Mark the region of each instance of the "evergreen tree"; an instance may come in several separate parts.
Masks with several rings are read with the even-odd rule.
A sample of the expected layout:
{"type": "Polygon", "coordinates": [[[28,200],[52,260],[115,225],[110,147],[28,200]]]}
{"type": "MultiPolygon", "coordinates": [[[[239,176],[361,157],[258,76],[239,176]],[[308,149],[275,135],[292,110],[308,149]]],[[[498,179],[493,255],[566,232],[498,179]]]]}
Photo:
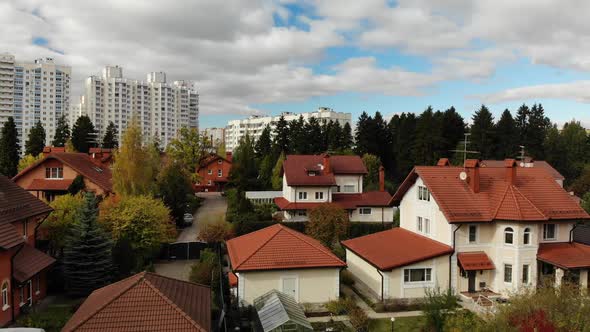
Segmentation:
{"type": "Polygon", "coordinates": [[[571,168],[568,164],[568,160],[564,143],[561,135],[557,125],[553,125],[548,129],[546,137],[544,143],[544,150],[547,154],[547,159],[545,160],[549,163],[563,175],[568,179],[570,179],[571,168]]]}
{"type": "Polygon", "coordinates": [[[305,122],[302,116],[289,122],[289,127],[288,125],[289,133],[289,152],[296,154],[306,154],[308,149],[306,137],[305,126],[305,122]]]}
{"type": "Polygon", "coordinates": [[[28,138],[25,144],[25,154],[33,155],[37,155],[43,152],[43,148],[45,147],[46,133],[44,128],[41,122],[37,120],[37,123],[30,129],[29,133],[28,138]]]}
{"type": "Polygon", "coordinates": [[[530,112],[530,108],[526,104],[522,104],[517,111],[517,115],[515,119],[518,135],[518,145],[525,145],[527,139],[528,133],[529,122],[530,112]]]}
{"type": "Polygon", "coordinates": [[[470,137],[472,150],[473,149],[480,152],[480,156],[482,159],[493,158],[494,154],[494,142],[495,142],[493,117],[491,113],[485,105],[482,105],[480,109],[476,111],[472,118],[472,125],[470,129],[471,136],[470,137]]]}
{"type": "Polygon", "coordinates": [[[255,151],[258,158],[263,158],[266,156],[271,155],[272,145],[270,127],[267,125],[263,130],[255,145],[255,151]]]}
{"type": "Polygon", "coordinates": [[[443,139],[440,145],[440,152],[441,156],[450,156],[451,154],[450,150],[454,149],[460,141],[464,139],[465,128],[466,128],[464,120],[462,116],[457,112],[453,106],[452,106],[442,114],[441,124],[442,130],[442,137],[443,139]]]}
{"type": "Polygon", "coordinates": [[[103,137],[102,144],[102,148],[112,149],[118,147],[118,131],[113,122],[109,122],[109,124],[106,129],[105,134],[103,137]]]}
{"type": "Polygon", "coordinates": [[[517,123],[507,108],[502,114],[500,119],[496,125],[496,138],[497,136],[495,158],[501,160],[508,158],[514,158],[517,156],[519,149],[517,123]]]}
{"type": "Polygon", "coordinates": [[[70,137],[70,130],[68,124],[64,115],[62,115],[58,120],[56,125],[56,129],[53,141],[52,142],[52,146],[57,147],[64,147],[66,143],[66,142],[70,137]]]}
{"type": "Polygon", "coordinates": [[[282,114],[276,124],[274,131],[275,135],[274,140],[274,146],[276,150],[277,154],[279,154],[283,152],[288,153],[289,151],[289,125],[282,114]]]}
{"type": "Polygon", "coordinates": [[[413,146],[413,159],[416,165],[433,165],[441,157],[439,151],[438,147],[442,139],[442,133],[439,119],[441,115],[435,115],[435,114],[430,106],[418,117],[416,124],[416,134],[413,146]]]}
{"type": "Polygon", "coordinates": [[[63,266],[67,287],[66,288],[70,295],[79,297],[86,296],[93,291],[110,283],[112,279],[113,270],[112,263],[112,243],[109,237],[97,222],[97,203],[94,194],[90,193],[86,193],[83,207],[79,213],[79,222],[73,224],[64,249],[63,266]]]}
{"type": "Polygon", "coordinates": [[[183,226],[183,217],[186,211],[189,200],[189,195],[193,194],[193,190],[190,175],[185,173],[187,172],[175,162],[169,162],[167,166],[159,173],[157,181],[157,197],[159,197],[170,210],[170,214],[178,226],[183,226]]]}
{"type": "Polygon", "coordinates": [[[372,136],[370,132],[372,119],[364,110],[357,120],[355,136],[355,146],[354,150],[357,155],[364,155],[365,153],[369,153],[369,149],[370,143],[372,136]]]}
{"type": "Polygon", "coordinates": [[[391,169],[393,166],[393,152],[391,148],[392,143],[393,139],[392,135],[388,129],[388,124],[383,118],[380,112],[378,110],[373,118],[374,134],[373,132],[375,145],[371,147],[372,153],[378,156],[381,162],[386,169],[391,169]]]}
{"type": "Polygon", "coordinates": [[[381,165],[381,162],[377,156],[369,154],[365,154],[362,158],[363,162],[366,167],[368,172],[363,178],[363,191],[367,192],[368,191],[374,191],[379,190],[379,169],[381,165]]]}
{"type": "Polygon", "coordinates": [[[304,135],[304,139],[307,144],[304,153],[309,154],[317,154],[325,151],[321,143],[323,139],[321,126],[319,121],[315,117],[311,117],[305,125],[303,131],[304,135]]]}
{"type": "Polygon", "coordinates": [[[283,183],[283,179],[281,175],[282,168],[285,158],[285,153],[281,153],[273,169],[272,174],[272,189],[275,190],[281,190],[282,188],[283,183]]]}
{"type": "Polygon", "coordinates": [[[273,169],[275,165],[275,160],[271,154],[267,154],[261,159],[259,169],[259,176],[258,176],[260,188],[262,190],[272,190],[272,183],[273,169]]]}
{"type": "Polygon", "coordinates": [[[233,153],[232,166],[229,177],[230,183],[242,192],[250,190],[258,190],[258,169],[257,160],[255,157],[254,145],[249,135],[246,135],[241,139],[239,144],[233,153]]]}
{"type": "Polygon", "coordinates": [[[353,146],[353,142],[352,129],[349,123],[347,121],[343,127],[342,133],[342,137],[340,143],[340,147],[341,151],[344,151],[351,150],[353,146]]]}
{"type": "Polygon", "coordinates": [[[5,123],[0,134],[0,174],[4,175],[10,178],[16,175],[20,156],[20,149],[17,129],[13,117],[9,117],[5,123]]]}
{"type": "Polygon", "coordinates": [[[93,124],[88,116],[83,115],[78,118],[72,129],[71,138],[74,148],[79,152],[88,153],[89,149],[95,146],[95,129],[93,124]]]}
{"type": "Polygon", "coordinates": [[[341,150],[344,138],[344,134],[343,129],[339,122],[340,121],[334,121],[330,120],[326,127],[327,127],[327,131],[326,136],[327,140],[326,145],[326,150],[332,151],[336,151],[341,150]]]}
{"type": "Polygon", "coordinates": [[[416,126],[417,122],[416,117],[413,113],[403,113],[399,118],[399,126],[396,134],[395,141],[397,143],[394,147],[394,155],[396,156],[397,164],[397,173],[400,177],[399,182],[405,177],[416,164],[414,157],[414,152],[412,148],[416,138],[416,126]]]}
{"type": "Polygon", "coordinates": [[[532,106],[528,122],[528,129],[526,139],[524,144],[528,155],[535,159],[539,160],[544,159],[545,156],[543,148],[543,143],[546,137],[547,131],[551,124],[549,119],[545,115],[543,106],[540,104],[532,106]]]}

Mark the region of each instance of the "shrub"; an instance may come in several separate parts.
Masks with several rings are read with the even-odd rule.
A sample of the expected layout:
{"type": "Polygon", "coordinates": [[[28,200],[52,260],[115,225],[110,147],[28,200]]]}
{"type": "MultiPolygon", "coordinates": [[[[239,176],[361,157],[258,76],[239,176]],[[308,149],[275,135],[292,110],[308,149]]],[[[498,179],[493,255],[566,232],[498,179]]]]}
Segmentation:
{"type": "Polygon", "coordinates": [[[191,270],[189,276],[189,281],[200,284],[211,286],[212,289],[217,289],[219,282],[219,260],[217,254],[213,250],[209,249],[204,249],[200,255],[200,260],[196,263],[192,265],[191,270]]]}
{"type": "Polygon", "coordinates": [[[357,306],[353,306],[355,307],[350,308],[348,313],[351,325],[352,325],[356,332],[357,331],[367,331],[368,328],[369,318],[366,312],[361,308],[357,306]]]}
{"type": "Polygon", "coordinates": [[[350,224],[347,212],[338,205],[331,203],[324,203],[309,211],[309,220],[306,224],[305,231],[308,235],[321,242],[324,246],[331,247],[345,237],[348,232],[349,224],[350,224]]]}
{"type": "Polygon", "coordinates": [[[390,222],[385,223],[377,222],[351,222],[348,233],[348,238],[354,238],[378,232],[392,228],[392,223],[390,222]]]}
{"type": "Polygon", "coordinates": [[[199,239],[208,243],[217,243],[222,242],[229,239],[233,236],[233,228],[231,224],[223,220],[218,220],[216,221],[208,222],[201,225],[199,232],[198,239],[199,239]]]}
{"type": "Polygon", "coordinates": [[[427,326],[430,326],[433,330],[438,332],[443,330],[443,327],[446,316],[449,311],[457,307],[457,297],[453,294],[451,288],[444,291],[438,287],[426,289],[426,295],[424,299],[423,312],[426,319],[427,326]]]}
{"type": "Polygon", "coordinates": [[[342,315],[347,314],[349,310],[355,306],[354,300],[353,300],[349,298],[340,298],[337,300],[332,300],[326,303],[326,308],[331,314],[336,315],[342,315]]]}
{"type": "Polygon", "coordinates": [[[70,306],[50,306],[41,312],[34,308],[31,312],[18,318],[16,324],[17,326],[41,328],[48,332],[59,332],[67,322],[73,314],[73,308],[70,306]]]}
{"type": "Polygon", "coordinates": [[[384,301],[374,304],[374,310],[377,312],[396,312],[409,311],[422,310],[423,304],[422,300],[395,299],[394,299],[388,299],[384,301]]]}

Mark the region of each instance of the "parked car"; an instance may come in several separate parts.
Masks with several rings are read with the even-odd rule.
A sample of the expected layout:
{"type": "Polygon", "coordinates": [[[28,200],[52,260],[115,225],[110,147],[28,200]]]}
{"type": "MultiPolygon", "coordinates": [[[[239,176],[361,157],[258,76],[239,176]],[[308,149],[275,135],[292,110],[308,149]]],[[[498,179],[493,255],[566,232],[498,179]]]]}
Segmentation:
{"type": "Polygon", "coordinates": [[[193,215],[189,213],[185,213],[183,217],[184,224],[188,226],[192,225],[193,223],[193,215]]]}

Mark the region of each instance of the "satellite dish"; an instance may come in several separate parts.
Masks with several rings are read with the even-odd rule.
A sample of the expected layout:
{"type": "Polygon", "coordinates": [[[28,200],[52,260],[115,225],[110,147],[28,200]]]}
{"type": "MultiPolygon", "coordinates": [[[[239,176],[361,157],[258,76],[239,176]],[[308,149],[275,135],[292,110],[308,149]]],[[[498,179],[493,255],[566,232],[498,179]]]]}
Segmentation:
{"type": "Polygon", "coordinates": [[[461,173],[460,171],[459,178],[464,181],[467,180],[467,173],[463,171],[461,173]]]}
{"type": "Polygon", "coordinates": [[[524,161],[523,163],[522,161],[520,164],[520,167],[524,167],[525,165],[524,161]]]}

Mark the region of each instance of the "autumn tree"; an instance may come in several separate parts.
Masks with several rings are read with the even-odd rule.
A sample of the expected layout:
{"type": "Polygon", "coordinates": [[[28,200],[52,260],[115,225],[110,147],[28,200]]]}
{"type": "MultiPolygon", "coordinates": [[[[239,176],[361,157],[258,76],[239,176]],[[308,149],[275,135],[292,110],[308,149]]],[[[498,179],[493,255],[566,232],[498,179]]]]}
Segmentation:
{"type": "Polygon", "coordinates": [[[79,220],[79,215],[84,204],[84,196],[81,194],[75,195],[67,194],[58,196],[49,204],[54,210],[41,225],[42,234],[44,234],[49,244],[49,249],[53,257],[58,257],[62,256],[66,241],[71,231],[79,220]]]}
{"type": "Polygon", "coordinates": [[[281,174],[284,161],[285,161],[285,153],[281,153],[273,169],[272,174],[272,189],[275,190],[281,190],[282,188],[283,182],[283,178],[281,174]]]}
{"type": "Polygon", "coordinates": [[[217,254],[211,249],[207,248],[202,251],[201,252],[199,261],[191,266],[191,269],[189,275],[189,281],[200,284],[204,285],[211,286],[212,289],[216,289],[219,284],[220,273],[219,262],[219,258],[217,254]]]}
{"type": "Polygon", "coordinates": [[[190,197],[193,193],[190,175],[186,173],[186,171],[173,162],[169,162],[160,173],[157,180],[157,197],[161,198],[164,203],[170,210],[172,218],[173,218],[178,226],[183,225],[183,217],[187,209],[190,197]]]}
{"type": "Polygon", "coordinates": [[[233,234],[232,224],[223,220],[224,219],[220,219],[202,223],[199,230],[198,239],[208,243],[220,243],[233,237],[234,233],[233,234]]]}
{"type": "Polygon", "coordinates": [[[365,154],[362,158],[364,164],[367,169],[368,173],[363,177],[363,191],[371,191],[379,189],[379,169],[381,166],[381,162],[377,156],[369,154],[365,154]]]}
{"type": "Polygon", "coordinates": [[[207,152],[207,149],[210,145],[206,136],[202,136],[196,128],[182,127],[175,139],[171,140],[166,149],[167,155],[189,174],[195,174],[196,170],[201,160],[207,152]]]}
{"type": "Polygon", "coordinates": [[[18,167],[18,172],[19,172],[40,160],[44,157],[42,153],[39,154],[35,156],[33,155],[26,155],[21,159],[19,160],[18,167]]]}
{"type": "Polygon", "coordinates": [[[306,225],[305,229],[305,233],[319,241],[324,245],[331,248],[339,243],[341,239],[344,239],[348,232],[349,226],[349,222],[348,213],[339,206],[333,203],[324,203],[313,209],[309,210],[309,220],[306,225]]]}

